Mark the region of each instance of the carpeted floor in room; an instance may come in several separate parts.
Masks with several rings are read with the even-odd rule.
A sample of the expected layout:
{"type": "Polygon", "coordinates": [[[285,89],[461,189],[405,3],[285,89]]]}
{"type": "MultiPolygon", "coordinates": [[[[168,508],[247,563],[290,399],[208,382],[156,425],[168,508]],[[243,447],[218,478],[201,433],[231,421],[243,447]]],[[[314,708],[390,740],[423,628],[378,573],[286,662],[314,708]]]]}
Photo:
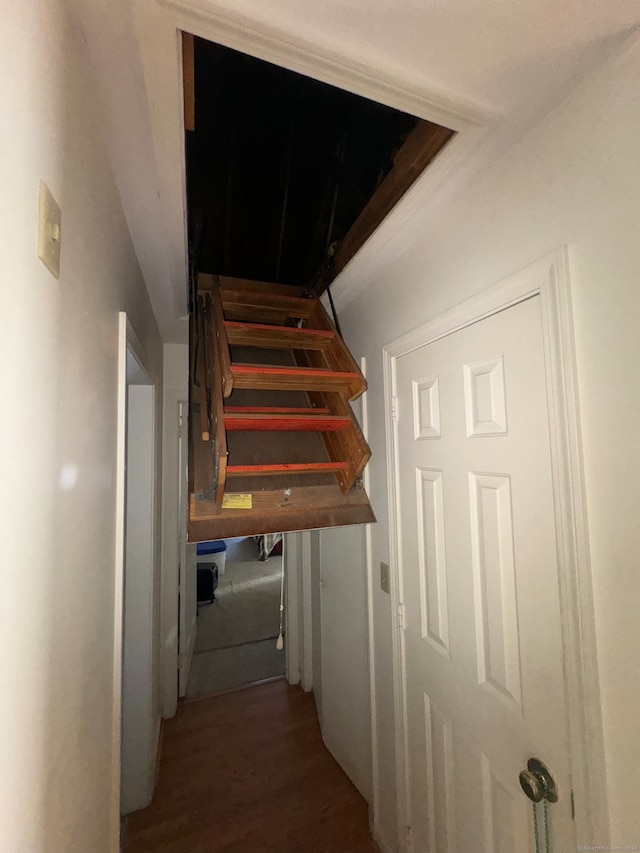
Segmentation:
{"type": "Polygon", "coordinates": [[[276,650],[276,641],[279,629],[280,582],[282,567],[282,556],[272,556],[265,562],[258,561],[256,542],[250,537],[228,541],[225,573],[220,575],[215,603],[199,605],[195,649],[187,689],[187,698],[200,697],[285,674],[285,652],[276,650]]]}

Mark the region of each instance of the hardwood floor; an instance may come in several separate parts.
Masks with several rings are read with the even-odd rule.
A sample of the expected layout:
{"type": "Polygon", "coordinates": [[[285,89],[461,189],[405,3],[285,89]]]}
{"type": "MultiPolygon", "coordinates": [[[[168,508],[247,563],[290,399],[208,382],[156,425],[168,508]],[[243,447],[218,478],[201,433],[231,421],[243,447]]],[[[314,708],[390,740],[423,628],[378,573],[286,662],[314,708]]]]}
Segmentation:
{"type": "Polygon", "coordinates": [[[313,697],[283,680],[182,706],[176,717],[165,724],[158,786],[152,805],[128,818],[126,852],[133,853],[379,853],[368,830],[367,804],[322,744],[313,697]]]}

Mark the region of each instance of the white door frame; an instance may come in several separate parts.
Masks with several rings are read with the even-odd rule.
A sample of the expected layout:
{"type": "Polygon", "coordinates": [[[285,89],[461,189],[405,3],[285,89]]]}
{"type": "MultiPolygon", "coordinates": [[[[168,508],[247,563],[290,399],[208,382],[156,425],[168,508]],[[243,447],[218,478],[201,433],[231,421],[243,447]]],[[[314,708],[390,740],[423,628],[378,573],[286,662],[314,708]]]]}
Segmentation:
{"type": "Polygon", "coordinates": [[[309,531],[296,531],[283,534],[283,563],[285,575],[285,636],[286,678],[290,685],[300,684],[305,692],[311,691],[313,687],[312,665],[313,657],[311,586],[311,552],[309,531]]]}
{"type": "MultiPolygon", "coordinates": [[[[371,798],[369,814],[370,827],[375,840],[381,848],[382,845],[377,826],[377,818],[380,799],[380,777],[378,755],[380,737],[377,716],[377,690],[374,641],[375,632],[374,617],[374,593],[378,581],[373,562],[372,524],[364,524],[362,528],[364,561],[366,572],[367,627],[367,642],[369,679],[371,742],[371,798]]],[[[365,440],[369,442],[370,428],[368,394],[366,390],[361,396],[361,419],[360,424],[365,440]]],[[[362,472],[363,485],[367,494],[371,496],[371,470],[368,464],[362,472]]],[[[367,358],[363,355],[360,359],[360,368],[363,375],[367,379],[367,358]]]]}
{"type": "Polygon", "coordinates": [[[179,604],[177,658],[178,686],[179,699],[186,696],[188,680],[194,653],[197,627],[196,580],[197,567],[196,546],[187,542],[188,534],[188,485],[186,475],[188,467],[188,429],[189,407],[187,401],[181,401],[178,405],[179,414],[178,441],[178,469],[177,473],[178,491],[177,511],[178,515],[178,594],[179,604]],[[190,591],[194,594],[188,604],[188,595],[190,591]],[[188,625],[189,609],[191,617],[188,625]]]}
{"type": "MultiPolygon", "coordinates": [[[[162,715],[166,720],[176,715],[178,702],[178,670],[179,664],[178,651],[178,564],[181,532],[179,528],[179,506],[180,494],[179,485],[180,469],[179,448],[180,436],[179,416],[181,404],[188,409],[187,394],[182,391],[170,390],[164,392],[163,413],[162,528],[161,555],[161,591],[162,606],[161,629],[161,693],[162,715]]],[[[186,541],[186,529],[182,534],[186,541]]],[[[187,434],[186,428],[182,433],[187,434]]]]}
{"type": "Polygon", "coordinates": [[[392,628],[399,838],[401,851],[407,850],[408,800],[407,732],[404,636],[399,624],[404,597],[402,585],[398,463],[398,432],[395,418],[397,389],[396,378],[397,359],[443,337],[534,296],[540,296],[548,410],[562,628],[569,727],[569,746],[577,839],[596,839],[605,846],[609,840],[608,807],[602,781],[606,778],[596,650],[596,639],[585,498],[567,247],[562,248],[505,280],[485,290],[387,344],[383,349],[391,574],[392,628]]]}
{"type": "Polygon", "coordinates": [[[283,566],[285,582],[285,610],[284,614],[285,634],[285,672],[288,683],[292,685],[299,684],[301,680],[300,663],[301,656],[299,646],[299,629],[298,582],[298,533],[286,533],[283,537],[283,566]]]}
{"type": "Polygon", "coordinates": [[[127,385],[126,364],[127,356],[128,320],[125,312],[119,312],[118,345],[117,420],[116,461],[116,491],[114,594],[114,611],[113,615],[114,629],[113,653],[112,704],[112,749],[110,823],[110,842],[109,849],[115,853],[120,847],[120,814],[122,681],[123,617],[124,582],[125,520],[126,486],[126,425],[127,385]]]}
{"type": "MultiPolygon", "coordinates": [[[[110,825],[110,846],[113,851],[120,850],[120,821],[122,746],[122,685],[123,663],[124,589],[125,577],[126,493],[127,401],[128,394],[127,371],[127,352],[131,353],[145,375],[145,379],[154,390],[154,454],[154,470],[157,459],[157,438],[155,433],[157,402],[157,381],[151,368],[148,356],[137,336],[125,312],[119,312],[118,319],[117,423],[116,432],[116,490],[114,593],[114,623],[112,697],[112,747],[110,825]]],[[[151,512],[154,525],[156,520],[157,482],[154,481],[151,512]]],[[[152,533],[151,542],[154,566],[157,562],[155,550],[155,537],[152,533]]]]}

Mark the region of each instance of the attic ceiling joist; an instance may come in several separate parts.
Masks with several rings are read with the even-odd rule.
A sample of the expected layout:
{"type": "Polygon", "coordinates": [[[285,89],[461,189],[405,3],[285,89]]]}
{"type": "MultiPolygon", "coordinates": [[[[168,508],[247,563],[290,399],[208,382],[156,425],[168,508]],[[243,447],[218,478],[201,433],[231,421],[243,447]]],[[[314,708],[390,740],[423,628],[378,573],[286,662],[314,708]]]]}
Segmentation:
{"type": "Polygon", "coordinates": [[[342,241],[333,262],[330,279],[335,279],[418,178],[447,143],[455,135],[453,130],[425,121],[420,121],[395,156],[393,167],[368,202],[342,241]]]}

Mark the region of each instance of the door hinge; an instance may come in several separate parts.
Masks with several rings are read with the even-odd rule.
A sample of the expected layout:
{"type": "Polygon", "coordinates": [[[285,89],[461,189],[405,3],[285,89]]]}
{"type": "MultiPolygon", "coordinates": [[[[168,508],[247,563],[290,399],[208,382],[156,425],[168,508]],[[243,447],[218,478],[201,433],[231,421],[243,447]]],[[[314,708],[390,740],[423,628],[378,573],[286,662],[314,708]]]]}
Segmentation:
{"type": "Polygon", "coordinates": [[[572,788],[570,791],[571,819],[575,821],[575,806],[574,793],[572,788]]]}
{"type": "Polygon", "coordinates": [[[405,606],[403,602],[398,605],[398,626],[400,630],[405,630],[405,606]]]}
{"type": "Polygon", "coordinates": [[[398,420],[398,398],[395,396],[391,396],[391,410],[392,420],[397,423],[398,420]]]}

